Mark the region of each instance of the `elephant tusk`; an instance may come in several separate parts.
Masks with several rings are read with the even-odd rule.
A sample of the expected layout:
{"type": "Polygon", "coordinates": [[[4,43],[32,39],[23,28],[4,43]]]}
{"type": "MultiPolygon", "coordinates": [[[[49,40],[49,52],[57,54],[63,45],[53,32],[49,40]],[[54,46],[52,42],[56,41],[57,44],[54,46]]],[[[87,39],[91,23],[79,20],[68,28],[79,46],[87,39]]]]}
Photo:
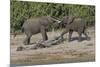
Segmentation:
{"type": "Polygon", "coordinates": [[[61,23],[61,21],[58,21],[58,23],[61,23]]]}
{"type": "Polygon", "coordinates": [[[57,23],[61,23],[61,21],[57,20],[56,21],[57,23]]]}
{"type": "Polygon", "coordinates": [[[60,23],[62,22],[56,19],[52,19],[55,21],[59,23],[60,23]]]}

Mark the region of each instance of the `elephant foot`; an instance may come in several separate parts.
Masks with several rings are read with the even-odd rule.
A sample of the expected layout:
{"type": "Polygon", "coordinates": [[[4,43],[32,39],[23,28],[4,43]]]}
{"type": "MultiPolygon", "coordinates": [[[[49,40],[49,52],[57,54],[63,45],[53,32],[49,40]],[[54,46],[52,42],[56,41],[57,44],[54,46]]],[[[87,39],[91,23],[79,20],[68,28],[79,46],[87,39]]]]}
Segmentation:
{"type": "Polygon", "coordinates": [[[31,44],[29,43],[23,42],[25,43],[22,44],[27,45],[31,44]]]}
{"type": "Polygon", "coordinates": [[[92,39],[89,37],[87,37],[86,40],[89,41],[92,39]]]}
{"type": "Polygon", "coordinates": [[[71,42],[72,40],[73,39],[69,39],[68,42],[71,42]]]}
{"type": "Polygon", "coordinates": [[[26,44],[23,45],[30,45],[28,44],[24,43],[26,44]]]}
{"type": "Polygon", "coordinates": [[[68,40],[68,42],[71,42],[71,40],[68,40]]]}
{"type": "Polygon", "coordinates": [[[68,40],[68,42],[71,42],[71,40],[68,40]]]}
{"type": "Polygon", "coordinates": [[[78,42],[82,42],[82,40],[78,40],[78,42]]]}
{"type": "Polygon", "coordinates": [[[21,46],[16,48],[18,49],[15,51],[21,51],[25,49],[21,46]]]}
{"type": "Polygon", "coordinates": [[[61,38],[60,42],[63,42],[64,40],[65,39],[61,38]]]}

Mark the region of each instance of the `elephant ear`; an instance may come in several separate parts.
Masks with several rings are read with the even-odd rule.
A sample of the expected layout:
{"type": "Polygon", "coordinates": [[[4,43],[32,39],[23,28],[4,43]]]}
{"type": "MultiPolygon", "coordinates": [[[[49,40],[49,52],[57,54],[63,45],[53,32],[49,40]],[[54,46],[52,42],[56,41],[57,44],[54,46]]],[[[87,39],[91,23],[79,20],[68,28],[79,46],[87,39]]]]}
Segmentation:
{"type": "Polygon", "coordinates": [[[71,24],[74,20],[76,18],[72,16],[68,16],[70,17],[67,17],[67,24],[71,24]]]}

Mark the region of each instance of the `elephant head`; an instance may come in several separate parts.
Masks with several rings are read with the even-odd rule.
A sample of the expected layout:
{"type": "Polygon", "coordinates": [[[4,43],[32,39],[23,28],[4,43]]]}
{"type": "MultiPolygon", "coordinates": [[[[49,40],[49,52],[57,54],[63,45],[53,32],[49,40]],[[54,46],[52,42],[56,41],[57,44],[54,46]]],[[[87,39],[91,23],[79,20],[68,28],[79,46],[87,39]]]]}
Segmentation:
{"type": "Polygon", "coordinates": [[[63,17],[63,18],[61,22],[61,24],[65,26],[72,23],[75,18],[74,16],[67,16],[63,17]]]}

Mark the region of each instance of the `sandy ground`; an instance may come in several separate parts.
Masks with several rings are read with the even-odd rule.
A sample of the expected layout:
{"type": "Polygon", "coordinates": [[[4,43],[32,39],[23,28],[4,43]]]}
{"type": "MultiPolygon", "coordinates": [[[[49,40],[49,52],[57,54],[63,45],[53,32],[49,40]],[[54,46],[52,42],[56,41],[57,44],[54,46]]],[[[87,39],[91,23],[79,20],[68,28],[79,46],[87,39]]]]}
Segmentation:
{"type": "MultiPolygon", "coordinates": [[[[83,35],[83,39],[84,39],[82,42],[78,42],[77,38],[78,36],[79,35],[75,32],[74,32],[72,37],[73,39],[73,41],[69,42],[68,41],[68,34],[64,35],[65,41],[57,45],[55,45],[51,47],[47,48],[43,48],[34,50],[28,50],[20,51],[16,51],[17,47],[21,45],[22,45],[23,39],[24,41],[25,36],[24,34],[22,35],[17,35],[16,38],[13,38],[11,34],[11,64],[20,65],[26,65],[35,64],[33,65],[38,64],[44,64],[59,63],[65,63],[76,62],[95,61],[95,34],[94,27],[93,27],[91,28],[90,28],[86,31],[88,31],[88,34],[91,39],[90,41],[85,40],[84,37],[83,35]]],[[[31,43],[37,42],[38,41],[42,39],[40,32],[39,34],[33,35],[31,39],[31,43]]],[[[49,38],[53,38],[54,37],[59,36],[62,30],[58,31],[48,32],[48,34],[49,38]]]]}

